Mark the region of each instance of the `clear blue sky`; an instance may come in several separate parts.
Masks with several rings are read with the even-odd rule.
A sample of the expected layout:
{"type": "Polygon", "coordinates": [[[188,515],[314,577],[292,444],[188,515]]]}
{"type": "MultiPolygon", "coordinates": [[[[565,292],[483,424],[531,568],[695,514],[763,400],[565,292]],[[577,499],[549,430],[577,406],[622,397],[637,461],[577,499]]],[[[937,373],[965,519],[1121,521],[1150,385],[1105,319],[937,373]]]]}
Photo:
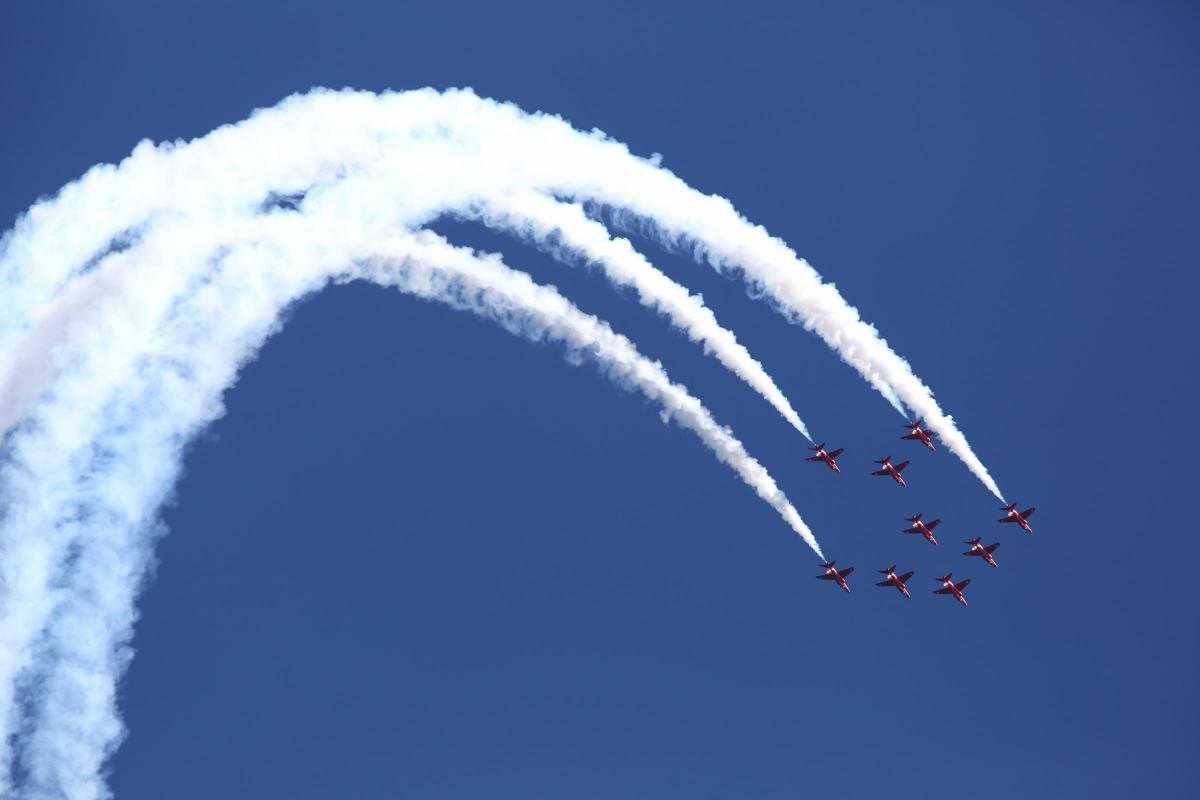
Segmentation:
{"type": "Polygon", "coordinates": [[[110,767],[117,798],[674,798],[917,797],[943,790],[970,797],[1193,797],[1200,774],[1200,633],[1195,576],[1196,238],[1200,193],[1198,12],[1190,3],[922,4],[786,4],[749,11],[735,3],[478,4],[310,3],[110,4],[14,1],[0,10],[0,225],[97,162],[120,160],[139,139],[192,138],[313,85],[370,89],[462,86],[602,129],[663,163],[697,188],[723,195],[818,266],[932,385],[1011,499],[1038,506],[1034,537],[995,523],[997,504],[955,459],[899,441],[901,418],[819,342],[719,275],[643,245],[665,271],[697,290],[768,368],[819,438],[846,449],[841,477],[801,460],[803,442],[761,399],[604,281],[467,226],[439,224],[458,241],[492,249],[611,321],[705,400],[775,475],[835,559],[857,567],[850,596],[813,579],[817,558],[692,437],[552,348],[532,347],[474,319],[365,286],[332,289],[300,307],[227,397],[229,412],[190,451],[154,582],[142,599],[135,660],[120,693],[130,736],[110,767]],[[887,452],[913,459],[907,491],[865,473],[887,452]],[[889,563],[916,570],[911,602],[870,584],[889,563]],[[973,580],[968,610],[929,592],[946,569],[973,580]],[[898,532],[914,511],[943,517],[939,548],[898,532]],[[958,555],[974,535],[1001,542],[996,571],[958,555]]]}

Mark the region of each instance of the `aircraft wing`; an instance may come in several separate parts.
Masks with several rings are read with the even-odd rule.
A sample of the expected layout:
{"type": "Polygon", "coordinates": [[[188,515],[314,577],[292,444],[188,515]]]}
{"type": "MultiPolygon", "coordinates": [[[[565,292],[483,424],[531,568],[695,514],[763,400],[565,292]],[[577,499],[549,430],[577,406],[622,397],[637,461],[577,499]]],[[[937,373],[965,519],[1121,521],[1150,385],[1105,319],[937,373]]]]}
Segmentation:
{"type": "Polygon", "coordinates": [[[910,433],[910,434],[900,437],[905,440],[914,440],[920,438],[919,434],[914,433],[910,433]]]}
{"type": "Polygon", "coordinates": [[[898,580],[902,583],[908,582],[908,579],[912,577],[915,571],[910,571],[902,575],[898,576],[898,580]]]}
{"type": "Polygon", "coordinates": [[[912,528],[905,529],[901,532],[908,533],[920,533],[919,528],[915,527],[910,527],[912,528]]]}
{"type": "Polygon", "coordinates": [[[891,580],[884,580],[886,581],[879,582],[875,585],[882,587],[885,587],[894,585],[891,580]]]}
{"type": "Polygon", "coordinates": [[[954,585],[960,591],[966,587],[971,583],[971,579],[968,578],[954,585]]]}
{"type": "Polygon", "coordinates": [[[1035,507],[1031,507],[1020,513],[1023,518],[1027,518],[1032,515],[1036,511],[1035,507]]]}
{"type": "Polygon", "coordinates": [[[808,457],[804,460],[812,462],[823,461],[824,459],[820,455],[816,456],[808,457]]]}
{"type": "Polygon", "coordinates": [[[881,476],[889,475],[890,474],[888,470],[879,470],[871,473],[872,475],[881,476]]]}
{"type": "Polygon", "coordinates": [[[927,523],[926,526],[930,531],[937,527],[940,523],[941,519],[936,519],[931,522],[927,523]]]}
{"type": "Polygon", "coordinates": [[[984,548],[985,551],[989,554],[993,552],[999,547],[1000,543],[995,543],[991,545],[984,548]]]}
{"type": "Polygon", "coordinates": [[[828,574],[814,576],[818,579],[827,580],[835,580],[835,576],[828,574]]]}
{"type": "Polygon", "coordinates": [[[1010,523],[1015,522],[1015,519],[1012,517],[999,518],[997,522],[1004,523],[1010,523]]]}
{"type": "Polygon", "coordinates": [[[910,461],[905,461],[893,467],[897,473],[902,471],[909,465],[910,461]]]}
{"type": "Polygon", "coordinates": [[[942,589],[934,590],[933,594],[934,593],[944,595],[952,594],[952,590],[948,588],[940,588],[942,589]]]}
{"type": "Polygon", "coordinates": [[[840,571],[839,574],[843,578],[854,572],[855,567],[849,567],[840,571]]]}
{"type": "Polygon", "coordinates": [[[833,451],[828,452],[828,455],[832,458],[836,458],[844,452],[844,448],[840,448],[833,451]]]}

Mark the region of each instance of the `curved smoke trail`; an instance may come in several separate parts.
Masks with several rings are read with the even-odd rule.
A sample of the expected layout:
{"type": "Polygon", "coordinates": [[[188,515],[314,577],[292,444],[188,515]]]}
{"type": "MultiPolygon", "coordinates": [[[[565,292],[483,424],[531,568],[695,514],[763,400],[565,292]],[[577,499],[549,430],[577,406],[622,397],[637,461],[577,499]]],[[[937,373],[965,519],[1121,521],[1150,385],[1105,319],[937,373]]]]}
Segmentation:
{"type": "Polygon", "coordinates": [[[344,188],[306,210],[216,218],[175,218],[155,226],[129,251],[108,257],[64,291],[43,317],[66,325],[36,328],[30,338],[43,353],[49,338],[61,365],[11,441],[12,455],[0,478],[10,510],[0,526],[7,607],[22,611],[0,618],[0,642],[7,657],[0,667],[0,707],[6,710],[4,737],[19,736],[23,797],[102,797],[105,793],[99,769],[122,735],[113,690],[128,658],[135,598],[157,529],[154,516],[177,476],[182,448],[195,431],[221,413],[220,395],[275,328],[284,307],[332,280],[368,280],[492,319],[510,332],[534,340],[559,342],[578,357],[594,360],[611,379],[642,392],[663,407],[664,416],[693,431],[820,554],[815,538],[767,472],[697,400],[604,323],[579,311],[552,288],[539,286],[493,257],[479,257],[426,232],[413,236],[353,221],[360,212],[344,188]],[[27,729],[14,718],[19,686],[33,678],[38,689],[22,701],[30,708],[27,729]]]}
{"type": "Polygon", "coordinates": [[[844,300],[780,242],[745,221],[723,199],[704,196],[598,133],[581,134],[556,117],[533,115],[459,91],[397,94],[314,91],[185,145],[140,145],[121,165],[96,167],[53,199],[34,206],[0,242],[0,509],[0,796],[13,796],[15,770],[23,797],[106,797],[99,769],[122,735],[113,690],[125,665],[136,597],[157,531],[157,512],[178,473],[181,450],[196,430],[221,414],[221,394],[274,329],[282,308],[333,280],[368,279],[489,317],[517,335],[557,340],[576,354],[592,357],[610,377],[636,386],[700,438],[819,552],[815,539],[767,473],[699,403],[607,326],[491,258],[480,258],[416,230],[445,214],[473,216],[526,237],[558,257],[598,263],[614,283],[634,285],[643,303],[659,311],[754,388],[803,433],[803,424],[765,371],[702,304],[567,200],[588,201],[644,221],[669,245],[687,244],[719,268],[740,270],[786,314],[818,334],[900,409],[900,400],[930,420],[950,448],[998,495],[994,483],[925,387],[844,300]]]}
{"type": "Polygon", "coordinates": [[[299,195],[335,181],[368,175],[389,177],[416,189],[391,198],[378,213],[427,222],[444,213],[459,213],[522,190],[595,202],[645,221],[669,245],[684,245],[719,269],[739,272],[789,318],[817,334],[903,414],[905,406],[928,421],[943,442],[999,498],[1002,493],[954,423],[909,366],[842,297],[784,243],[743,219],[726,199],[701,194],[653,162],[629,155],[627,148],[597,132],[584,135],[556,116],[533,114],[462,91],[419,91],[379,96],[364,92],[318,90],[289,99],[235,126],[226,126],[184,148],[155,147],[143,142],[120,167],[97,167],[52,202],[34,207],[7,239],[1,261],[23,265],[17,279],[0,269],[0,289],[12,305],[0,308],[0,375],[4,374],[5,336],[29,323],[26,315],[40,307],[74,271],[123,237],[134,237],[153,215],[195,210],[223,200],[255,205],[270,191],[280,196],[299,195]],[[62,242],[51,253],[35,245],[50,233],[62,242]],[[80,231],[77,219],[97,219],[95,230],[80,231]]]}
{"type": "Polygon", "coordinates": [[[693,340],[699,342],[732,372],[740,377],[771,404],[790,424],[811,441],[809,432],[786,398],[763,368],[737,340],[733,333],[719,324],[712,311],[705,307],[702,300],[658,270],[625,239],[613,239],[603,225],[589,218],[578,204],[563,203],[536,192],[526,191],[501,199],[491,197],[475,215],[489,227],[510,231],[522,236],[565,264],[579,258],[597,263],[615,286],[634,286],[642,303],[656,309],[693,340]]]}

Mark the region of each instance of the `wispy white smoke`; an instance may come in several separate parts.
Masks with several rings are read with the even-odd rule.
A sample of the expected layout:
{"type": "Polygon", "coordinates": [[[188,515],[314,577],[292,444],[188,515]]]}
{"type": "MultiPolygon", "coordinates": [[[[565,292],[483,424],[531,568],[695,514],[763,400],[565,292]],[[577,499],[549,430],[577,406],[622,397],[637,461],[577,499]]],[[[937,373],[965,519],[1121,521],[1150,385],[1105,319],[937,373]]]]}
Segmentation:
{"type": "Polygon", "coordinates": [[[643,223],[669,246],[686,245],[720,268],[740,270],[790,317],[816,332],[883,394],[925,416],[945,441],[998,496],[995,485],[929,392],[868,324],[784,244],[743,220],[724,199],[703,196],[599,133],[581,134],[555,117],[533,115],[462,92],[397,94],[314,91],[186,145],[141,145],[118,167],[97,167],[54,199],[37,204],[0,243],[0,614],[0,796],[92,798],[107,796],[99,769],[122,735],[113,692],[128,657],[135,601],[157,533],[157,510],[170,492],[188,439],[222,412],[221,394],[276,327],[283,308],[334,280],[367,279],[489,317],[517,335],[557,341],[661,405],[665,415],[693,431],[820,553],[810,532],[760,464],[697,401],[608,327],[491,257],[479,257],[417,230],[445,214],[480,217],[525,236],[561,257],[591,260],[703,345],[803,432],[803,425],[772,380],[700,302],[563,198],[593,202],[643,223]]]}
{"type": "Polygon", "coordinates": [[[740,274],[787,317],[817,334],[904,415],[906,406],[930,424],[946,447],[963,461],[991,492],[1003,500],[1001,491],[950,416],[943,412],[930,390],[869,323],[862,320],[857,310],[844,300],[834,285],[823,282],[817,272],[781,240],[743,218],[724,197],[699,193],[655,162],[629,156],[626,146],[598,135],[581,136],[558,117],[528,116],[511,105],[500,106],[477,97],[475,105],[502,137],[524,131],[528,146],[538,153],[554,155],[555,171],[538,187],[555,195],[596,202],[615,210],[614,217],[653,235],[663,244],[688,250],[720,270],[740,274]]]}
{"type": "Polygon", "coordinates": [[[711,310],[705,307],[702,300],[658,270],[625,239],[611,237],[604,226],[588,217],[579,205],[558,202],[537,192],[526,191],[489,199],[483,203],[478,215],[488,226],[513,231],[527,238],[565,263],[580,258],[598,264],[613,283],[619,286],[633,286],[643,304],[655,308],[692,339],[702,344],[724,365],[758,392],[796,429],[811,440],[808,430],[786,398],[763,368],[737,340],[733,333],[719,324],[711,310]]]}
{"type": "Polygon", "coordinates": [[[788,317],[816,333],[883,395],[900,414],[908,418],[904,406],[928,422],[948,450],[960,458],[972,473],[999,499],[1004,500],[1001,491],[950,416],[941,409],[930,389],[914,374],[909,364],[891,349],[875,328],[861,319],[856,309],[847,304],[833,285],[821,281],[816,271],[782,242],[740,217],[724,198],[700,196],[676,178],[644,164],[638,178],[646,177],[637,201],[605,191],[591,191],[587,196],[605,203],[624,203],[621,207],[645,216],[666,245],[687,246],[718,269],[739,272],[788,317]]]}
{"type": "Polygon", "coordinates": [[[1002,494],[953,422],[910,368],[840,294],[782,242],[741,218],[726,199],[696,192],[656,163],[631,156],[625,147],[597,132],[582,134],[557,117],[527,114],[514,106],[479,98],[469,91],[423,91],[377,96],[369,93],[317,91],[290,99],[236,126],[225,127],[177,152],[142,145],[119,168],[99,167],[54,201],[35,207],[9,238],[3,262],[21,264],[19,278],[0,269],[0,371],[3,375],[5,334],[30,323],[28,319],[71,273],[120,235],[136,231],[153,215],[200,209],[219,203],[254,205],[268,192],[299,193],[350,177],[390,177],[387,201],[374,212],[378,218],[428,219],[518,190],[590,200],[645,221],[669,244],[685,245],[720,269],[740,272],[781,311],[821,337],[902,413],[906,407],[929,422],[941,439],[996,496],[1002,494]],[[63,244],[49,252],[35,243],[55,235],[63,244]],[[99,219],[96,230],[79,231],[76,219],[99,219]]]}
{"type": "Polygon", "coordinates": [[[427,232],[407,240],[400,240],[374,248],[382,255],[367,261],[362,270],[367,278],[383,285],[392,284],[408,293],[432,299],[495,320],[511,332],[528,338],[560,341],[573,352],[593,357],[612,379],[631,386],[662,406],[663,416],[696,433],[706,445],[785,520],[818,554],[822,552],[812,533],[764,468],[750,456],[729,429],[718,425],[704,406],[681,386],[670,381],[660,364],[642,357],[630,341],[593,316],[583,314],[551,287],[536,285],[526,274],[507,268],[498,257],[480,258],[427,232]]]}
{"type": "MultiPolygon", "coordinates": [[[[338,214],[278,213],[227,220],[176,220],[148,233],[142,243],[81,277],[90,299],[88,320],[66,328],[56,345],[64,364],[24,427],[13,436],[14,456],[1,479],[13,507],[30,513],[6,518],[0,530],[5,545],[37,550],[37,558],[0,559],[6,577],[38,574],[5,598],[29,613],[0,618],[0,639],[11,659],[2,665],[11,734],[15,671],[36,674],[38,687],[22,739],[23,797],[100,797],[106,794],[99,768],[122,734],[114,703],[114,685],[126,662],[137,588],[150,557],[156,511],[177,475],[181,449],[194,432],[221,412],[219,396],[276,325],[282,308],[330,280],[365,279],[493,319],[515,335],[562,343],[576,356],[594,360],[608,376],[659,403],[665,416],[693,431],[819,553],[816,540],[766,471],[704,407],[604,323],[581,312],[554,291],[503,265],[497,257],[478,257],[427,233],[411,236],[358,225],[343,216],[348,206],[328,199],[316,207],[338,214]]],[[[79,293],[66,291],[61,298],[65,308],[79,308],[79,293]]],[[[47,318],[61,319],[63,310],[52,304],[47,318]]]]}

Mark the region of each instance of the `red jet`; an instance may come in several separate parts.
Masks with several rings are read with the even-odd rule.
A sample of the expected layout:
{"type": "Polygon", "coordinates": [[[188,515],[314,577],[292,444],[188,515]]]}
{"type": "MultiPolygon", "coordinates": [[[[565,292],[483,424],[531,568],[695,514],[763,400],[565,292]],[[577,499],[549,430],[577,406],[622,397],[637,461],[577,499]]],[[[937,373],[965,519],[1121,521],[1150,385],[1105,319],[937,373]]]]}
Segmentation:
{"type": "Polygon", "coordinates": [[[815,451],[816,455],[805,459],[808,461],[814,462],[821,461],[826,463],[829,468],[838,473],[841,473],[835,459],[845,450],[841,448],[831,451],[826,452],[824,442],[808,449],[815,451]]]}
{"type": "Polygon", "coordinates": [[[998,564],[991,555],[998,547],[1000,543],[995,543],[985,547],[981,543],[981,536],[977,538],[963,542],[971,545],[971,549],[963,554],[967,556],[977,556],[981,557],[991,566],[995,568],[998,564]]]}
{"type": "Polygon", "coordinates": [[[928,523],[921,520],[922,513],[917,513],[914,517],[905,519],[913,523],[912,527],[902,530],[906,533],[920,534],[932,544],[936,546],[938,544],[931,531],[940,524],[940,519],[936,519],[928,523]]]}
{"type": "Polygon", "coordinates": [[[952,573],[947,573],[946,575],[936,579],[943,584],[943,588],[934,591],[934,594],[953,595],[958,602],[965,606],[969,605],[968,604],[961,591],[970,584],[971,579],[965,579],[956,584],[951,579],[952,573]]]}
{"type": "Polygon", "coordinates": [[[910,461],[905,461],[897,465],[890,464],[890,455],[883,459],[873,463],[884,465],[882,469],[871,473],[872,475],[881,476],[891,476],[901,487],[905,487],[906,483],[900,473],[909,465],[910,461]]]}
{"type": "Polygon", "coordinates": [[[830,561],[819,566],[825,569],[825,574],[816,576],[817,579],[828,580],[834,580],[845,592],[851,592],[845,578],[854,571],[855,567],[849,567],[839,571],[835,567],[835,561],[830,561]]]}
{"type": "Polygon", "coordinates": [[[924,421],[921,419],[916,421],[908,423],[905,427],[910,429],[910,433],[900,438],[907,440],[920,440],[926,447],[932,451],[935,449],[930,439],[930,434],[934,431],[927,429],[923,429],[924,421]]]}
{"type": "Polygon", "coordinates": [[[1032,530],[1026,519],[1034,513],[1036,507],[1032,507],[1020,512],[1016,512],[1016,503],[1012,503],[1000,509],[1007,512],[1006,517],[998,519],[998,522],[1005,523],[1017,522],[1027,533],[1032,534],[1032,530]]]}
{"type": "Polygon", "coordinates": [[[896,567],[894,565],[884,570],[878,572],[886,575],[886,579],[876,584],[881,587],[894,586],[907,598],[911,597],[905,586],[906,581],[915,573],[912,570],[898,577],[895,572],[896,567]]]}

